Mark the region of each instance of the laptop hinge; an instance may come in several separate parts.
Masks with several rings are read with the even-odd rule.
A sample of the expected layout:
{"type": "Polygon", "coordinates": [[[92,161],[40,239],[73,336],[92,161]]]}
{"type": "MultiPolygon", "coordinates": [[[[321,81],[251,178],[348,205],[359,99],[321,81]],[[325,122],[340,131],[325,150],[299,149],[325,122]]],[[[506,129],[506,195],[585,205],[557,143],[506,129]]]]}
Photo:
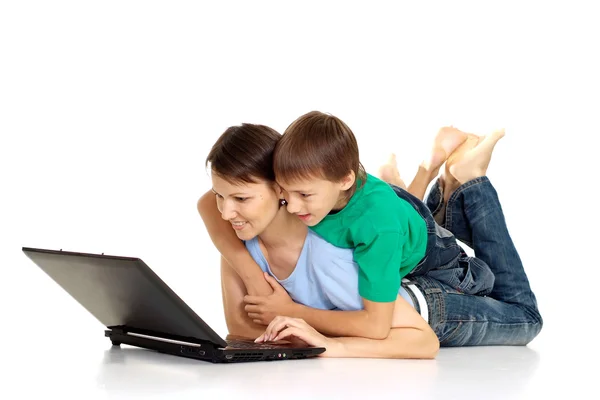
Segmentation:
{"type": "Polygon", "coordinates": [[[116,333],[125,334],[128,332],[124,326],[108,326],[107,328],[116,333]]]}
{"type": "Polygon", "coordinates": [[[108,326],[107,328],[116,333],[123,334],[139,334],[152,337],[168,339],[177,341],[193,343],[203,345],[210,345],[214,347],[220,347],[220,346],[212,342],[206,340],[198,339],[193,337],[181,336],[177,335],[167,334],[163,332],[158,332],[150,330],[142,329],[135,328],[122,325],[117,326],[108,326]]]}

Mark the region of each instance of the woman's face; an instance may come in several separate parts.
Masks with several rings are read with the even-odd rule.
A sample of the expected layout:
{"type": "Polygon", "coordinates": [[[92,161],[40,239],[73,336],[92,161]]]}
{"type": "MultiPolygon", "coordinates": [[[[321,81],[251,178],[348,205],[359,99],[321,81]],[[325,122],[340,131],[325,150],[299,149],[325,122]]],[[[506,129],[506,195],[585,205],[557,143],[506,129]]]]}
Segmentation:
{"type": "Polygon", "coordinates": [[[275,183],[266,181],[260,181],[260,183],[231,183],[212,172],[212,189],[216,196],[217,206],[221,214],[223,219],[231,223],[233,229],[241,240],[249,240],[262,233],[274,219],[279,209],[279,197],[275,189],[275,183]]]}

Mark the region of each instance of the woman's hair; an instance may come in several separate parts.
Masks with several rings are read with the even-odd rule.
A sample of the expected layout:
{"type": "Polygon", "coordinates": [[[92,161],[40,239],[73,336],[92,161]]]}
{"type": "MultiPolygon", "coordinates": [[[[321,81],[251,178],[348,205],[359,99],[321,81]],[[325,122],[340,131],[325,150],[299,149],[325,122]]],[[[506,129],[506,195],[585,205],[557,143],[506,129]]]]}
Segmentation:
{"type": "Polygon", "coordinates": [[[206,159],[206,168],[210,163],[211,171],[229,182],[257,183],[262,180],[269,181],[274,181],[275,177],[273,169],[273,154],[275,147],[281,136],[278,132],[266,126],[244,123],[238,126],[229,127],[214,144],[206,159]]]}
{"type": "Polygon", "coordinates": [[[356,178],[364,181],[366,174],[360,161],[357,141],[353,133],[345,123],[335,116],[317,111],[312,111],[296,119],[286,130],[281,139],[277,144],[274,156],[274,170],[279,180],[290,182],[303,179],[320,178],[334,182],[339,182],[353,170],[356,178]]]}

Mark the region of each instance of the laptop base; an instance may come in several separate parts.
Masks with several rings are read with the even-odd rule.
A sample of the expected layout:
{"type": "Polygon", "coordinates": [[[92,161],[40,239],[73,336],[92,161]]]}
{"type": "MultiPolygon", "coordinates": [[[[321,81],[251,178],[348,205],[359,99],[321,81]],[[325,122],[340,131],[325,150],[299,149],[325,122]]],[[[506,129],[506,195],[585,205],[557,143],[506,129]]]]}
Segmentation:
{"type": "Polygon", "coordinates": [[[184,344],[173,341],[165,341],[136,335],[113,330],[105,330],[105,336],[109,338],[114,346],[119,346],[125,344],[133,346],[157,351],[163,353],[181,357],[185,357],[215,363],[227,363],[261,361],[274,361],[294,359],[302,359],[314,357],[324,352],[325,348],[305,348],[283,347],[269,349],[259,348],[253,349],[223,348],[219,348],[210,343],[205,344],[189,343],[184,344]]]}

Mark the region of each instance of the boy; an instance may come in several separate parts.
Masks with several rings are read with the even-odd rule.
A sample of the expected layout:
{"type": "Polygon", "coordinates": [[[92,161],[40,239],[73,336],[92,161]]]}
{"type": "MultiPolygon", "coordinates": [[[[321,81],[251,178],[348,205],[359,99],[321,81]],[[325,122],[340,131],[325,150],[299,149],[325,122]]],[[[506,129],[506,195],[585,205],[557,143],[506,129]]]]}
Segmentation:
{"type": "MultiPolygon", "coordinates": [[[[366,173],[360,163],[356,138],[347,125],[334,116],[314,111],[300,117],[288,127],[276,147],[274,155],[274,169],[277,182],[284,192],[288,212],[295,214],[308,226],[327,241],[338,247],[354,249],[354,258],[359,266],[359,292],[364,301],[365,310],[373,316],[373,321],[385,332],[402,279],[409,275],[427,275],[446,283],[462,293],[487,295],[493,288],[494,277],[488,266],[480,260],[466,256],[450,232],[435,223],[431,211],[417,198],[401,188],[394,188],[374,176],[366,173]]],[[[431,162],[422,165],[418,173],[428,173],[435,177],[441,165],[454,150],[467,140],[467,134],[453,128],[444,128],[438,133],[431,162]]]]}

